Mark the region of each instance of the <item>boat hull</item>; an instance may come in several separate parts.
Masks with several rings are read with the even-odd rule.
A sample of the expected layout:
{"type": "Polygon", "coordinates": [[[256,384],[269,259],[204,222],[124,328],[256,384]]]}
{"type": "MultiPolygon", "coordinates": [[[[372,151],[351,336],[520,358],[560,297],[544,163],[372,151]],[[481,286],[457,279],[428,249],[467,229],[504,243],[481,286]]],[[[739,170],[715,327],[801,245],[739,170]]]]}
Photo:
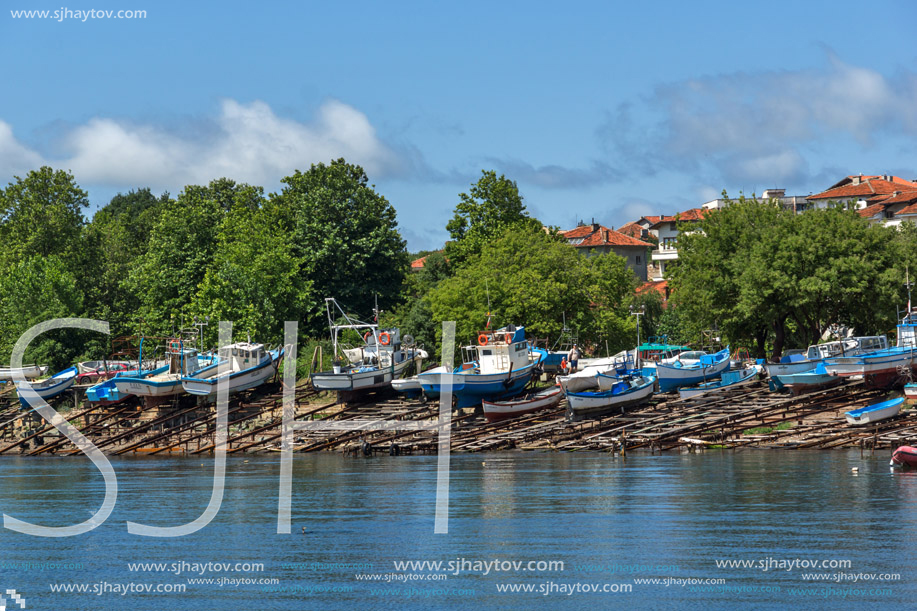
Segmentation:
{"type": "Polygon", "coordinates": [[[434,393],[441,394],[445,376],[452,376],[452,394],[455,399],[457,408],[474,407],[481,404],[485,400],[498,400],[514,396],[520,393],[532,378],[534,363],[508,373],[481,374],[465,373],[447,373],[440,367],[417,375],[425,394],[430,396],[434,393]]]}
{"type": "Polygon", "coordinates": [[[826,371],[841,377],[863,376],[867,386],[874,387],[885,387],[894,383],[900,376],[899,367],[907,367],[913,370],[917,360],[917,350],[909,349],[891,348],[890,350],[861,355],[856,357],[838,357],[826,359],[824,363],[826,371]]]}
{"type": "Polygon", "coordinates": [[[676,367],[668,364],[658,363],[656,369],[660,392],[669,392],[683,386],[690,386],[710,381],[719,377],[723,372],[728,370],[730,365],[729,357],[710,366],[688,367],[676,367]]]}
{"type": "Polygon", "coordinates": [[[537,393],[522,399],[496,402],[482,401],[484,415],[488,422],[498,422],[528,414],[558,405],[563,396],[563,391],[557,386],[537,393]]]}
{"type": "Polygon", "coordinates": [[[756,380],[761,370],[756,365],[736,372],[725,372],[721,374],[721,381],[704,383],[697,386],[691,387],[684,387],[678,388],[679,396],[683,399],[695,397],[701,395],[707,395],[714,394],[721,391],[750,383],[756,380]]]}
{"type": "Polygon", "coordinates": [[[624,408],[644,402],[653,394],[656,380],[651,377],[643,378],[627,391],[615,394],[614,390],[599,392],[566,393],[568,405],[568,418],[575,421],[587,418],[600,416],[616,409],[623,411],[624,408]]]}
{"type": "Polygon", "coordinates": [[[313,387],[317,390],[324,391],[352,391],[376,388],[390,385],[393,379],[397,379],[414,361],[407,359],[390,367],[383,369],[374,368],[367,371],[358,371],[352,372],[342,371],[341,373],[327,372],[314,373],[311,377],[313,387]]]}
{"type": "Polygon", "coordinates": [[[27,382],[20,382],[17,386],[17,391],[20,403],[24,407],[33,407],[36,399],[39,398],[46,400],[56,397],[72,387],[76,380],[78,369],[77,367],[70,367],[45,380],[31,383],[27,382]]]}
{"type": "Polygon", "coordinates": [[[898,398],[886,401],[857,410],[846,412],[845,416],[849,425],[863,425],[873,423],[891,418],[897,416],[904,401],[903,397],[898,398]]]}
{"type": "Polygon", "coordinates": [[[899,446],[892,455],[891,463],[912,468],[917,468],[917,448],[909,446],[899,446]]]}
{"type": "MultiPolygon", "coordinates": [[[[256,366],[242,371],[229,373],[229,395],[259,386],[274,376],[277,371],[282,353],[274,352],[256,366]]],[[[208,378],[182,378],[182,388],[190,394],[206,397],[211,400],[217,398],[219,379],[227,374],[226,373],[208,378]]]]}

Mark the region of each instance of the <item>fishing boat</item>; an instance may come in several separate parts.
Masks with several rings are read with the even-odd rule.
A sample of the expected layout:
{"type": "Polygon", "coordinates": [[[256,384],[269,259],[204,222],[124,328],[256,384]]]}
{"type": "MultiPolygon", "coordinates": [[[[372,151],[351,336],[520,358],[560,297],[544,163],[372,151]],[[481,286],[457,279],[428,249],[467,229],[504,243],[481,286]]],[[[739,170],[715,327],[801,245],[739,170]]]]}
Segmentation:
{"type": "Polygon", "coordinates": [[[690,350],[690,346],[678,345],[672,345],[667,343],[667,336],[663,335],[658,337],[650,337],[647,341],[636,348],[636,354],[635,365],[643,369],[645,373],[650,373],[655,374],[656,366],[658,362],[669,363],[675,362],[680,354],[690,350]]]}
{"type": "Polygon", "coordinates": [[[450,370],[445,366],[440,366],[421,373],[417,375],[425,394],[440,393],[444,384],[451,382],[451,386],[455,407],[460,408],[478,406],[484,400],[497,400],[515,396],[520,393],[536,373],[536,367],[543,357],[543,353],[532,350],[525,338],[524,327],[509,325],[495,331],[484,331],[478,334],[478,344],[464,347],[462,351],[463,364],[450,370]]]}
{"type": "Polygon", "coordinates": [[[891,418],[899,414],[901,406],[904,402],[904,397],[899,397],[885,401],[858,409],[846,412],[845,414],[848,424],[855,425],[861,425],[868,424],[891,418]]]}
{"type": "Polygon", "coordinates": [[[46,379],[31,382],[23,381],[17,383],[17,392],[20,403],[23,407],[37,407],[35,399],[39,398],[47,400],[57,396],[73,386],[79,370],[76,366],[72,366],[46,379]]]}
{"type": "Polygon", "coordinates": [[[728,347],[714,354],[708,354],[702,351],[692,351],[684,352],[668,362],[661,361],[657,363],[656,368],[660,392],[668,392],[683,386],[688,386],[713,380],[720,377],[723,372],[729,370],[730,364],[730,352],[728,347]]]}
{"type": "Polygon", "coordinates": [[[703,383],[689,387],[679,387],[678,391],[680,398],[684,399],[694,397],[703,394],[712,394],[724,390],[728,388],[732,388],[755,381],[765,368],[759,365],[755,365],[735,371],[727,371],[722,373],[719,380],[703,383]]]}
{"type": "Polygon", "coordinates": [[[0,381],[11,381],[16,377],[20,376],[26,379],[32,379],[40,377],[48,372],[48,366],[44,365],[26,365],[17,368],[7,367],[0,367],[0,381]]]}
{"type": "Polygon", "coordinates": [[[768,376],[787,375],[812,371],[827,358],[846,356],[855,356],[862,353],[888,349],[887,337],[883,336],[869,336],[848,338],[809,346],[806,351],[792,351],[783,356],[779,363],[765,364],[768,376]]]}
{"type": "Polygon", "coordinates": [[[410,398],[420,397],[422,395],[423,391],[422,385],[416,375],[411,377],[395,379],[391,381],[392,389],[410,398]]]}
{"type": "Polygon", "coordinates": [[[219,348],[218,353],[220,364],[215,368],[208,368],[195,374],[181,377],[182,388],[190,394],[206,397],[210,400],[216,399],[219,381],[228,377],[228,393],[231,394],[259,386],[275,375],[284,353],[283,349],[266,350],[263,344],[256,344],[249,342],[240,342],[219,348]]]}
{"type": "Polygon", "coordinates": [[[855,377],[863,377],[867,387],[887,387],[902,379],[902,371],[913,370],[917,364],[917,312],[909,307],[907,313],[897,327],[897,342],[896,346],[864,353],[851,357],[840,357],[826,358],[824,362],[827,372],[846,378],[855,377]]]}
{"type": "MultiPolygon", "coordinates": [[[[115,383],[114,379],[108,379],[91,386],[86,391],[86,398],[89,403],[103,406],[119,404],[135,395],[132,394],[123,394],[119,392],[115,383]]],[[[136,371],[123,372],[126,375],[135,375],[136,371]]]]}
{"type": "Polygon", "coordinates": [[[909,446],[900,446],[893,452],[890,464],[894,466],[894,465],[917,468],[917,448],[909,446]]]}
{"type": "Polygon", "coordinates": [[[774,391],[788,390],[792,396],[796,396],[807,393],[834,387],[844,382],[844,378],[828,373],[823,362],[817,364],[814,370],[800,373],[775,375],[769,378],[769,387],[774,391]]]}
{"type": "MultiPolygon", "coordinates": [[[[167,400],[171,397],[185,392],[182,383],[182,377],[200,376],[211,370],[216,368],[219,360],[216,354],[201,355],[196,348],[186,347],[183,340],[174,339],[168,341],[166,354],[167,365],[151,370],[139,370],[127,375],[117,375],[112,379],[120,395],[134,394],[142,398],[148,406],[167,400]]],[[[143,340],[141,340],[140,349],[142,363],[143,340]]]]}
{"type": "Polygon", "coordinates": [[[622,410],[626,407],[641,403],[649,398],[653,394],[656,382],[656,376],[640,376],[615,378],[609,390],[599,391],[565,392],[568,404],[567,413],[568,420],[576,421],[585,418],[599,416],[616,409],[622,410]]]}
{"type": "Polygon", "coordinates": [[[517,417],[522,415],[557,406],[564,394],[561,388],[555,386],[512,399],[503,401],[482,401],[484,415],[488,422],[495,422],[517,417]]]}
{"type": "MultiPolygon", "coordinates": [[[[409,368],[419,370],[423,359],[428,356],[425,351],[414,345],[413,338],[406,334],[403,343],[398,329],[381,330],[377,324],[359,321],[347,315],[334,298],[325,298],[326,308],[332,340],[335,363],[331,371],[313,372],[310,377],[314,388],[321,391],[359,391],[389,386],[393,380],[402,377],[409,368]],[[361,344],[354,348],[345,343],[346,337],[342,338],[345,333],[361,339],[361,344]],[[335,324],[338,313],[343,317],[345,324],[335,324]]],[[[378,320],[378,309],[373,317],[378,320]]]]}

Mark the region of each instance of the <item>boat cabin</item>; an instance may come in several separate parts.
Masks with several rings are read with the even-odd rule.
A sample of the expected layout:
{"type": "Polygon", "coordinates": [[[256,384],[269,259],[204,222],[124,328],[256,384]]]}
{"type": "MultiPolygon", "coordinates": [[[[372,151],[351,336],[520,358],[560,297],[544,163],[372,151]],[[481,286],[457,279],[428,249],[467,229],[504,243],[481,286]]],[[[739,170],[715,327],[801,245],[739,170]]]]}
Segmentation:
{"type": "Polygon", "coordinates": [[[200,369],[200,365],[197,350],[192,348],[183,348],[179,342],[170,342],[169,349],[167,353],[168,359],[168,374],[173,375],[177,375],[190,376],[200,369]]]}
{"type": "Polygon", "coordinates": [[[903,319],[897,328],[897,347],[903,347],[913,348],[917,347],[917,312],[913,308],[903,319]]]}
{"type": "Polygon", "coordinates": [[[530,351],[528,343],[525,338],[524,327],[508,326],[495,331],[484,331],[478,334],[478,345],[466,346],[463,350],[463,363],[461,370],[472,370],[483,375],[508,372],[528,366],[530,362],[530,351]]]}
{"type": "Polygon", "coordinates": [[[225,363],[229,363],[231,371],[242,371],[256,366],[261,363],[265,356],[264,344],[254,344],[246,342],[232,344],[221,348],[217,351],[221,361],[225,363]]]}

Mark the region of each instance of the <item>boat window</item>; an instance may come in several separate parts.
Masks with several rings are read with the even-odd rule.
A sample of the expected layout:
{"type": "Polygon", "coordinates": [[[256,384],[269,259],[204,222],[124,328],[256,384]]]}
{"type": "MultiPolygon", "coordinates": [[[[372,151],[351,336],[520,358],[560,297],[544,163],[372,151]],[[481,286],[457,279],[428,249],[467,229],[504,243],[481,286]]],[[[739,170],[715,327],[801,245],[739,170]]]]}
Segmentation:
{"type": "Polygon", "coordinates": [[[488,349],[483,349],[481,353],[483,357],[484,356],[490,356],[493,354],[492,350],[488,349]]]}

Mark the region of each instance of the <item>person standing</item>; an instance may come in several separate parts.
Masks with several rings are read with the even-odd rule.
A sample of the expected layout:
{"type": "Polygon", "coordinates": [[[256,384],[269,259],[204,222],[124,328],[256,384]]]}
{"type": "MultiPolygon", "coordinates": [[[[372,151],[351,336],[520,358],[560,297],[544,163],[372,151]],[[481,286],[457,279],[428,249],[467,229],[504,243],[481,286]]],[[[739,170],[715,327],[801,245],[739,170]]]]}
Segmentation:
{"type": "Polygon", "coordinates": [[[580,353],[577,345],[575,343],[572,348],[568,354],[567,359],[570,369],[570,373],[575,373],[577,370],[577,364],[580,357],[580,353]]]}

